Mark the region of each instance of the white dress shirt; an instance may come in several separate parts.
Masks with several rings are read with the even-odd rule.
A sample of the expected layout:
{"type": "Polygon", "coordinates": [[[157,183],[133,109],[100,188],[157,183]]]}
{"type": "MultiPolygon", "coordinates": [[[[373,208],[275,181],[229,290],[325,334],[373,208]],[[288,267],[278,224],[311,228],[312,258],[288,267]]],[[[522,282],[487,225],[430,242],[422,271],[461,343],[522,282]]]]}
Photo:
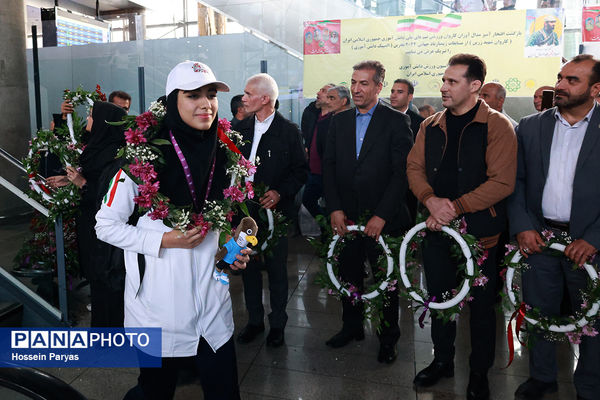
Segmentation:
{"type": "MultiPolygon", "coordinates": [[[[255,161],[256,155],[259,144],[263,134],[268,130],[274,118],[275,112],[273,113],[262,121],[262,122],[258,120],[255,115],[254,133],[250,155],[248,160],[254,163],[255,161]]],[[[254,181],[254,175],[246,179],[246,181],[254,181]]]]}
{"type": "Polygon", "coordinates": [[[557,110],[555,114],[556,121],[552,141],[548,173],[542,196],[542,210],[544,218],[559,222],[569,222],[571,213],[573,183],[577,161],[587,128],[593,111],[593,107],[584,118],[573,125],[569,124],[557,110]]]}

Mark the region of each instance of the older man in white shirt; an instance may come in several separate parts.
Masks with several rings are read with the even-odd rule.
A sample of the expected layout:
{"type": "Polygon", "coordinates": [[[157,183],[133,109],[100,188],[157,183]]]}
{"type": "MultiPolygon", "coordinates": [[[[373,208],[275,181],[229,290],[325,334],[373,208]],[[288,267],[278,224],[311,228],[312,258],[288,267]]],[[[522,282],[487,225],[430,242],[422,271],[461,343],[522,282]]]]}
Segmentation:
{"type": "MultiPolygon", "coordinates": [[[[245,143],[240,149],[243,155],[251,161],[259,160],[256,173],[252,178],[256,185],[264,184],[269,190],[259,199],[261,208],[280,211],[288,220],[294,220],[297,216],[297,209],[294,204],[294,198],[308,177],[308,166],[299,128],[275,110],[275,103],[278,96],[277,82],[268,74],[257,74],[248,79],[242,100],[246,111],[255,115],[240,122],[238,127],[245,143]]],[[[286,308],[288,293],[287,268],[287,236],[281,238],[273,248],[271,254],[267,254],[263,262],[251,261],[242,275],[244,287],[245,304],[249,315],[248,323],[238,336],[238,343],[249,343],[264,331],[264,309],[262,301],[262,270],[263,266],[268,275],[271,313],[268,315],[270,330],[266,341],[268,346],[277,347],[284,344],[284,330],[287,320],[286,308]]],[[[259,218],[258,207],[250,207],[250,212],[259,225],[259,231],[269,229],[259,218]]]]}

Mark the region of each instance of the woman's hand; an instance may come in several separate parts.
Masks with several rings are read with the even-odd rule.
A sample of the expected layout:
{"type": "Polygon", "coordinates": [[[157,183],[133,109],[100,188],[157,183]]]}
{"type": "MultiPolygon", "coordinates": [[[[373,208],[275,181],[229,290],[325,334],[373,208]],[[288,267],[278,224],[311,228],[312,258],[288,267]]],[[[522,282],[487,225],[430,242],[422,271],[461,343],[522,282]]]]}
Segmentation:
{"type": "Polygon", "coordinates": [[[206,235],[201,235],[201,230],[197,227],[185,232],[181,232],[178,228],[163,234],[161,244],[161,248],[179,248],[190,249],[194,248],[203,242],[206,235]]]}
{"type": "Polygon", "coordinates": [[[251,254],[252,250],[248,248],[244,248],[246,249],[241,250],[241,256],[240,254],[236,255],[237,261],[234,262],[234,264],[231,264],[231,269],[234,270],[240,270],[245,269],[250,259],[249,254],[251,254]]]}
{"type": "Polygon", "coordinates": [[[49,187],[54,188],[62,187],[67,185],[70,183],[68,177],[65,175],[57,175],[55,176],[51,176],[46,179],[46,183],[49,187]]]}
{"type": "Polygon", "coordinates": [[[72,166],[68,166],[67,168],[66,166],[68,180],[78,187],[78,188],[82,188],[86,183],[87,182],[85,178],[73,167],[72,166]]]}

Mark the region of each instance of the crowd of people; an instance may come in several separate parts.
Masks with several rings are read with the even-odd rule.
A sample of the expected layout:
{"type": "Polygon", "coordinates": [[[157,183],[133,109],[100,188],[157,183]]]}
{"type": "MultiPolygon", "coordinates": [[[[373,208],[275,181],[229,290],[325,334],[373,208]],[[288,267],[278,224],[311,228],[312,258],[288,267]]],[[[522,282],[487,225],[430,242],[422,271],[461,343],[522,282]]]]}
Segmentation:
{"type": "MultiPolygon", "coordinates": [[[[340,253],[340,278],[362,290],[366,260],[375,269],[380,252],[375,243],[381,234],[400,236],[414,224],[418,210],[424,213],[429,231],[423,243],[422,254],[428,294],[439,297],[457,286],[457,263],[451,256],[451,241],[439,231],[457,218],[465,217],[468,232],[478,238],[489,255],[480,267],[489,280],[487,286],[472,288],[470,307],[470,376],[466,391],[467,400],[488,400],[490,393],[487,375],[495,360],[498,260],[508,236],[515,237],[521,253],[531,267],[523,273],[523,301],[549,316],[559,315],[565,286],[575,312],[581,305],[581,291],[587,284],[586,272],[570,267],[590,261],[600,247],[600,188],[593,183],[600,170],[600,106],[595,101],[600,94],[600,60],[582,54],[561,66],[555,86],[542,86],[533,95],[537,113],[515,121],[503,111],[507,92],[498,82],[485,83],[486,63],[474,54],[457,54],[450,58],[440,88],[443,111],[426,104],[418,109],[413,104],[414,86],[408,79],[395,79],[388,102],[380,98],[387,70],[379,61],[362,61],[352,67],[350,88],[327,82],[303,112],[300,129],[277,111],[278,85],[269,74],[257,74],[247,79],[243,94],[231,98],[232,126],[243,136],[242,156],[257,164],[256,175],[246,178],[269,188],[250,212],[260,224],[258,208],[277,210],[292,221],[298,216],[295,198],[304,186],[302,203],[313,216],[326,216],[334,232],[343,235],[351,223],[365,219],[364,235],[350,240],[340,253]],[[547,253],[540,232],[545,229],[574,238],[561,259],[547,253]],[[554,90],[553,105],[542,105],[543,90],[554,90]]],[[[231,304],[228,288],[210,278],[218,235],[210,230],[205,236],[194,228],[185,235],[146,215],[131,219],[140,187],[125,174],[113,181],[109,203],[102,201],[110,179],[123,166],[113,155],[124,143],[122,128],[105,123],[125,116],[128,104],[95,102],[87,127],[91,133],[81,159],[81,171],[68,166],[66,174],[47,178],[51,187],[72,183],[83,189],[79,230],[84,272],[92,285],[92,326],[157,326],[163,329],[163,368],[141,368],[138,385],[127,393],[126,399],[172,398],[178,370],[190,356],[197,365],[206,399],[239,399],[231,304]],[[122,278],[108,276],[120,256],[122,278]],[[98,248],[107,255],[96,259],[98,248]]],[[[204,200],[221,197],[226,178],[217,140],[218,91],[229,91],[227,84],[217,80],[209,66],[191,61],[178,64],[167,77],[165,125],[160,135],[174,144],[161,146],[167,164],[159,172],[162,192],[176,205],[191,204],[202,211],[192,188],[205,195],[204,200]]],[[[268,346],[277,347],[285,344],[288,239],[283,236],[265,260],[250,259],[247,249],[230,268],[241,271],[248,322],[236,339],[241,345],[252,342],[265,329],[261,270],[267,272],[270,303],[268,346]]],[[[556,346],[539,332],[529,352],[529,378],[514,393],[518,399],[537,399],[557,390],[556,346]]],[[[454,375],[456,323],[432,319],[433,361],[415,375],[414,386],[427,387],[454,375]]],[[[595,399],[600,391],[600,337],[582,337],[574,382],[579,399],[595,399]]],[[[397,342],[400,336],[398,292],[387,292],[379,336],[378,362],[392,364],[398,356],[397,342]]],[[[325,345],[338,349],[364,337],[362,303],[342,299],[342,327],[325,345]]],[[[73,112],[69,104],[62,104],[63,113],[73,112]]],[[[125,99],[123,92],[114,98],[125,99]]]]}

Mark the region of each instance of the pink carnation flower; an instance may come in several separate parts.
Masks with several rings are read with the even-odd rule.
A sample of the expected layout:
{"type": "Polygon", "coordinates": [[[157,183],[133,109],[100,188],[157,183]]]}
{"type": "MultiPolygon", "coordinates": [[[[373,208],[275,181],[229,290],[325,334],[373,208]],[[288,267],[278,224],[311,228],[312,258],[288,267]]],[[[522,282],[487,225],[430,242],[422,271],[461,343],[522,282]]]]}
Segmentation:
{"type": "Polygon", "coordinates": [[[162,220],[168,217],[169,213],[169,209],[167,205],[161,200],[154,208],[150,214],[149,213],[149,217],[153,220],[162,220]]]}
{"type": "Polygon", "coordinates": [[[479,266],[483,265],[483,263],[487,260],[488,256],[488,250],[484,250],[481,256],[477,260],[478,267],[479,266]]]}
{"type": "Polygon", "coordinates": [[[550,230],[543,230],[541,233],[541,234],[544,238],[547,241],[555,237],[554,233],[550,230]]]}
{"type": "Polygon", "coordinates": [[[129,166],[129,169],[132,175],[140,179],[145,183],[148,183],[157,178],[157,174],[155,170],[153,165],[149,163],[140,163],[137,158],[136,158],[134,163],[129,166]]]}
{"type": "Polygon", "coordinates": [[[503,280],[506,280],[506,276],[507,268],[505,268],[501,270],[499,274],[500,276],[503,280]]]}
{"type": "Polygon", "coordinates": [[[134,202],[143,208],[150,208],[152,205],[152,200],[158,191],[159,189],[159,182],[155,182],[151,184],[149,183],[145,183],[138,186],[139,192],[139,196],[134,197],[134,202]]]}
{"type": "Polygon", "coordinates": [[[141,114],[135,118],[136,122],[140,131],[146,131],[149,127],[156,126],[158,123],[153,114],[149,111],[148,111],[141,114]]]}
{"type": "Polygon", "coordinates": [[[251,176],[255,174],[257,169],[255,165],[244,157],[242,156],[238,162],[237,164],[241,167],[245,169],[247,172],[248,176],[251,176]]]}
{"type": "Polygon", "coordinates": [[[138,196],[135,196],[133,200],[135,204],[142,208],[150,208],[152,205],[152,198],[147,196],[143,196],[142,195],[138,196]]]}
{"type": "Polygon", "coordinates": [[[459,223],[459,233],[462,234],[466,234],[467,232],[467,226],[466,219],[463,217],[462,217],[459,223]]]}
{"type": "Polygon", "coordinates": [[[231,186],[223,191],[225,199],[226,198],[230,198],[235,202],[243,202],[245,197],[243,192],[242,192],[238,186],[231,186]]]}
{"type": "Polygon", "coordinates": [[[230,222],[232,221],[233,217],[235,214],[235,212],[233,211],[229,211],[226,215],[226,220],[230,222]]]}
{"type": "Polygon", "coordinates": [[[194,227],[199,227],[200,228],[200,232],[199,232],[202,237],[206,236],[211,227],[211,223],[207,221],[205,221],[202,214],[195,214],[191,215],[192,223],[188,228],[189,229],[196,228],[194,227]]]}
{"type": "Polygon", "coordinates": [[[231,123],[225,118],[220,118],[218,122],[218,127],[222,129],[222,130],[226,132],[230,130],[231,128],[231,123]]]}
{"type": "Polygon", "coordinates": [[[158,191],[159,189],[159,181],[152,183],[145,183],[138,186],[139,191],[141,196],[145,196],[154,197],[158,191]]]}
{"type": "Polygon", "coordinates": [[[571,332],[566,332],[566,336],[568,337],[569,342],[571,342],[573,344],[580,344],[581,342],[581,338],[582,334],[571,332]]]}
{"type": "Polygon", "coordinates": [[[507,244],[505,245],[506,253],[505,251],[505,256],[509,254],[518,248],[517,247],[517,246],[511,244],[507,244]]]}
{"type": "Polygon", "coordinates": [[[391,282],[390,280],[387,290],[390,291],[395,291],[396,289],[397,280],[392,280],[391,282]]]}
{"type": "Polygon", "coordinates": [[[473,280],[473,286],[480,286],[482,287],[486,285],[489,280],[489,278],[488,277],[484,275],[480,275],[473,280]]]}
{"type": "Polygon", "coordinates": [[[598,335],[598,331],[593,327],[589,326],[591,325],[587,325],[582,328],[582,332],[584,336],[588,336],[593,337],[598,335]]]}
{"type": "Polygon", "coordinates": [[[142,131],[138,129],[128,129],[125,133],[125,138],[127,143],[130,144],[138,144],[147,142],[146,138],[144,136],[143,131],[142,131]]]}
{"type": "Polygon", "coordinates": [[[254,190],[253,189],[253,185],[252,181],[247,181],[245,185],[246,185],[246,194],[249,199],[253,199],[255,196],[254,190]]]}

